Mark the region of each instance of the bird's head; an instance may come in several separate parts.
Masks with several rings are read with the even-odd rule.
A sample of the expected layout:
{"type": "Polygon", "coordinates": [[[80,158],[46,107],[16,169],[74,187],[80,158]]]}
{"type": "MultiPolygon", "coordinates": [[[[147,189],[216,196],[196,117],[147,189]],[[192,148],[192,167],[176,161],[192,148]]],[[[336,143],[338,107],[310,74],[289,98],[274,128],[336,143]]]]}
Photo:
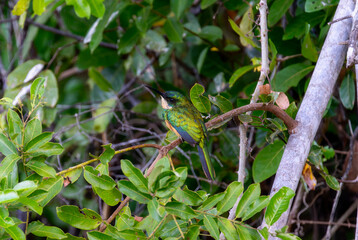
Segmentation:
{"type": "Polygon", "coordinates": [[[182,94],[176,91],[172,91],[162,92],[158,90],[148,86],[145,86],[149,89],[161,96],[161,104],[164,110],[165,109],[170,109],[173,107],[184,105],[188,102],[187,98],[182,94]]]}

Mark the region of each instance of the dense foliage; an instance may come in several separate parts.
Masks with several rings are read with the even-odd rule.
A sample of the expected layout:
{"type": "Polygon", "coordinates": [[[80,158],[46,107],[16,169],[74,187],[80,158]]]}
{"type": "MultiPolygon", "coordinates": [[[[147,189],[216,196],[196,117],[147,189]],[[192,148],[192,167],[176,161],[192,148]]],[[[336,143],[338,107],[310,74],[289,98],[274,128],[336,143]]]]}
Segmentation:
{"type": "MultiPolygon", "coordinates": [[[[143,85],[150,85],[162,90],[177,90],[186,95],[207,121],[249,103],[259,78],[261,67],[261,50],[258,14],[258,0],[201,0],[132,0],[10,0],[0,2],[0,76],[1,80],[0,143],[0,239],[108,239],[211,239],[219,239],[220,232],[228,239],[257,239],[271,235],[284,239],[299,239],[296,235],[308,239],[324,234],[325,228],[299,224],[301,214],[312,221],[328,221],[330,212],[322,210],[333,203],[332,193],[340,188],[339,181],[351,133],[347,123],[357,118],[348,112],[354,108],[355,91],[353,74],[342,69],[340,88],[334,94],[326,110],[325,117],[316,140],[312,146],[302,180],[305,207],[279,232],[273,232],[269,229],[287,209],[295,193],[289,188],[282,188],[273,196],[268,196],[273,177],[279,165],[289,134],[283,121],[271,113],[256,110],[250,115],[239,115],[210,128],[208,142],[216,174],[216,182],[205,179],[196,149],[184,142],[158,161],[149,173],[145,171],[153,162],[163,146],[175,140],[176,136],[164,127],[160,105],[143,85]],[[244,183],[237,181],[239,147],[238,124],[249,126],[247,152],[246,175],[244,183]],[[123,207],[111,225],[105,222],[124,198],[129,196],[131,201],[123,207]],[[230,211],[240,197],[233,220],[228,217],[230,211]],[[268,227],[262,229],[258,228],[264,219],[268,227]],[[313,210],[307,211],[309,204],[313,210]]],[[[268,0],[270,80],[272,90],[260,95],[259,102],[278,104],[294,119],[308,84],[329,28],[338,0],[324,1],[300,0],[268,0]]],[[[349,204],[352,200],[345,196],[344,201],[349,204]]]]}

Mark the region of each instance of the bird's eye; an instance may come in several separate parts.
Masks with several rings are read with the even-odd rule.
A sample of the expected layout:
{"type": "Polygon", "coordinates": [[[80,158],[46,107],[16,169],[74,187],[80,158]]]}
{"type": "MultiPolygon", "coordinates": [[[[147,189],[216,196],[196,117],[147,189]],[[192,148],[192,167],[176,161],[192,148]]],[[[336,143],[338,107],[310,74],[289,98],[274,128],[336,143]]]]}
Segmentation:
{"type": "Polygon", "coordinates": [[[167,99],[170,101],[168,102],[174,103],[175,101],[175,99],[171,98],[167,99]]]}

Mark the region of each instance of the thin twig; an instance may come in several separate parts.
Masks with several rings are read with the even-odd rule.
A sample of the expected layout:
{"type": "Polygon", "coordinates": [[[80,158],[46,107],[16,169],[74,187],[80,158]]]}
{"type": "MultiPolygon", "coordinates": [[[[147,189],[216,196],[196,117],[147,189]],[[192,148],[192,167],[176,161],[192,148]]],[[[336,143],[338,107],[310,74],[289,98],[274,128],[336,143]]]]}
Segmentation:
{"type": "Polygon", "coordinates": [[[355,224],[347,223],[343,223],[331,222],[323,221],[307,220],[297,220],[295,219],[291,221],[294,223],[306,224],[315,225],[337,225],[342,226],[350,228],[354,228],[355,226],[355,224]]]}
{"type": "MultiPolygon", "coordinates": [[[[149,147],[158,149],[162,149],[163,147],[159,145],[155,144],[140,144],[142,145],[137,145],[133,146],[123,149],[115,151],[115,155],[123,153],[129,151],[141,148],[149,147]]],[[[57,173],[56,175],[58,176],[66,174],[79,168],[81,168],[94,162],[99,161],[99,158],[96,158],[92,159],[67,169],[57,173]]]]}
{"type": "MultiPolygon", "coordinates": [[[[67,32],[42,24],[36,22],[30,19],[26,19],[26,22],[44,30],[50,32],[60,35],[78,40],[78,41],[83,42],[84,38],[84,37],[67,32]]],[[[99,45],[106,48],[115,49],[115,50],[118,48],[116,44],[107,43],[105,42],[101,42],[99,45]]]]}

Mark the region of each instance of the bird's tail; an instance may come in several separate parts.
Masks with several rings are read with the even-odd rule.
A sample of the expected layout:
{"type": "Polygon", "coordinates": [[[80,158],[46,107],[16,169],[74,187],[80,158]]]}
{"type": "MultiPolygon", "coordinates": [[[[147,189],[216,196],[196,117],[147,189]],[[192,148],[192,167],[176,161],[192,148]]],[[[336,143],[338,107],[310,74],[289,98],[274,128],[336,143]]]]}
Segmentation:
{"type": "Polygon", "coordinates": [[[197,146],[200,160],[202,165],[202,167],[207,178],[211,180],[214,180],[215,176],[214,168],[213,168],[209,153],[206,145],[203,140],[197,146]]]}

